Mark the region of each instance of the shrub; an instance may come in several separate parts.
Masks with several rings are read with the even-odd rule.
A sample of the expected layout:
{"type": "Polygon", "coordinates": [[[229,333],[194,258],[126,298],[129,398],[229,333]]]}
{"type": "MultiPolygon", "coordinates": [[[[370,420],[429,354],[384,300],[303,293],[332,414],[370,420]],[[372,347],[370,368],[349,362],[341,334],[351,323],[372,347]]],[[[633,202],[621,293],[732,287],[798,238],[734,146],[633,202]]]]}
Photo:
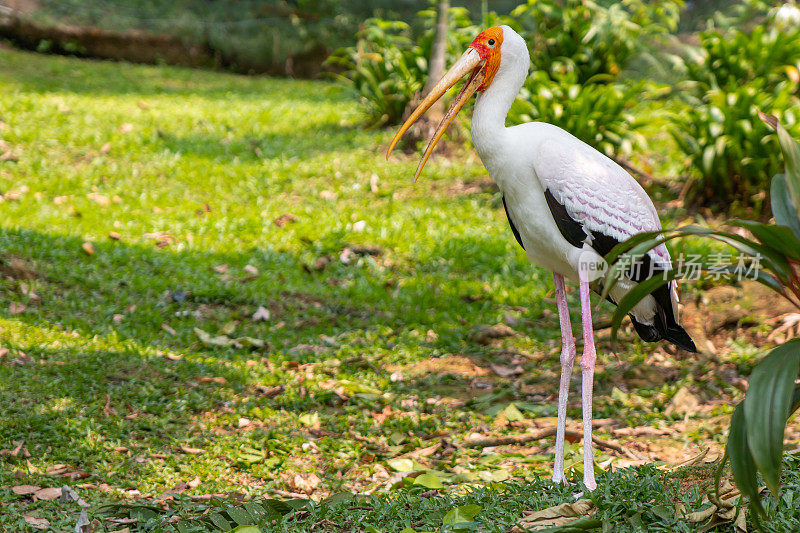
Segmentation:
{"type": "MultiPolygon", "coordinates": [[[[423,27],[422,33],[415,39],[411,37],[411,28],[406,22],[381,20],[376,18],[367,19],[358,34],[356,46],[341,48],[328,58],[327,64],[344,70],[343,76],[365,103],[369,124],[373,126],[392,125],[400,122],[407,105],[424,86],[428,76],[428,63],[432,50],[435,37],[436,10],[425,10],[418,13],[419,25],[423,27]]],[[[472,24],[466,10],[462,8],[451,8],[449,12],[448,50],[447,65],[451,64],[463,51],[478,31],[472,24]]]]}
{"type": "Polygon", "coordinates": [[[764,123],[755,118],[759,109],[778,114],[791,131],[800,133],[800,114],[795,107],[798,101],[792,94],[792,86],[784,83],[779,85],[771,92],[765,89],[766,82],[762,79],[746,85],[709,90],[702,99],[689,106],[682,113],[671,116],[670,134],[675,140],[680,150],[688,159],[690,168],[694,170],[694,184],[689,190],[688,199],[693,203],[721,207],[732,212],[754,207],[756,214],[761,211],[769,185],[769,178],[780,170],[781,162],[775,139],[764,123]]]}
{"type": "Polygon", "coordinates": [[[760,25],[753,28],[749,33],[736,28],[725,32],[715,29],[705,31],[700,33],[701,46],[702,52],[687,61],[688,78],[699,85],[694,90],[708,90],[716,88],[732,87],[762,79],[766,84],[766,89],[771,90],[787,79],[797,82],[800,65],[800,28],[796,28],[791,31],[760,25]]]}
{"type": "Polygon", "coordinates": [[[589,0],[529,0],[527,4],[520,5],[511,12],[512,24],[528,42],[534,68],[552,74],[576,72],[578,83],[586,83],[598,74],[607,74],[615,76],[625,67],[633,56],[643,50],[645,37],[674,31],[677,26],[682,0],[672,0],[661,2],[647,2],[643,0],[630,0],[622,2],[596,2],[589,0]]]}
{"type": "Polygon", "coordinates": [[[643,121],[631,112],[631,103],[636,102],[643,89],[643,84],[622,85],[614,83],[606,84],[592,83],[582,84],[578,82],[576,73],[556,75],[554,79],[544,72],[539,71],[533,73],[527,80],[509,115],[509,119],[514,122],[539,121],[557,125],[609,156],[630,154],[635,146],[645,146],[644,137],[635,130],[643,121]]]}
{"type": "Polygon", "coordinates": [[[688,192],[687,199],[696,204],[723,206],[732,212],[747,208],[761,209],[770,178],[781,167],[773,138],[765,125],[754,119],[757,109],[779,114],[791,132],[798,132],[800,117],[795,109],[800,102],[797,97],[800,78],[800,30],[789,32],[763,26],[756,26],[746,31],[731,26],[726,30],[711,29],[701,33],[701,50],[686,62],[689,81],[685,95],[689,103],[686,111],[671,118],[671,134],[686,157],[695,184],[688,192]]]}

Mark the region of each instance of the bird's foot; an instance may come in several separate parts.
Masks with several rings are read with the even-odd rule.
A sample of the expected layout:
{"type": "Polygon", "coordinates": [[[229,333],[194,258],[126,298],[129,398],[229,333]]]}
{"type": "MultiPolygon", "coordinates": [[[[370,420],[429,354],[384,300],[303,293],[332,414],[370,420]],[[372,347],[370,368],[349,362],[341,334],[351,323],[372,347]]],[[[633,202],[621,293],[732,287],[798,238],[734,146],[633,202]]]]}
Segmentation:
{"type": "Polygon", "coordinates": [[[592,476],[584,478],[584,484],[588,490],[589,492],[596,490],[597,486],[597,484],[595,480],[593,474],[592,476]]]}

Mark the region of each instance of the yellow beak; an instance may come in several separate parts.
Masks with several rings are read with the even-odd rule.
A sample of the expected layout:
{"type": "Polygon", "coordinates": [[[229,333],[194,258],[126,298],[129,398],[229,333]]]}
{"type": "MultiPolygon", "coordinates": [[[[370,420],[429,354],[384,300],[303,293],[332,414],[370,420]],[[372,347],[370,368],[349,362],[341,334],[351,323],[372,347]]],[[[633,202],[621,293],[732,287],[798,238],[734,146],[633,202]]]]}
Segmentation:
{"type": "Polygon", "coordinates": [[[440,98],[454,85],[467,74],[471,73],[469,80],[465,84],[453,102],[432,136],[415,173],[414,181],[416,181],[434,148],[452,121],[465,104],[481,85],[485,77],[485,72],[483,68],[485,62],[474,48],[470,47],[445,74],[403,124],[391,142],[387,151],[387,158],[405,132],[440,98]]]}

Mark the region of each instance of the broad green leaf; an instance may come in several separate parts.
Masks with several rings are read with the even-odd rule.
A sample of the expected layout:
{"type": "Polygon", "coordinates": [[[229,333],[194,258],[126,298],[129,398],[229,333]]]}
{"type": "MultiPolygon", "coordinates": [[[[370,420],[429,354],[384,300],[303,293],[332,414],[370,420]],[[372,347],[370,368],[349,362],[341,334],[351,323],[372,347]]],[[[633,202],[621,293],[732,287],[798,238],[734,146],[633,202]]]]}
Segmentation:
{"type": "Polygon", "coordinates": [[[800,220],[800,146],[783,127],[776,117],[759,112],[759,115],[761,119],[776,131],[783,155],[786,168],[785,178],[788,192],[794,206],[798,220],[800,220]]]}
{"type": "Polygon", "coordinates": [[[388,460],[387,463],[391,468],[398,472],[410,472],[420,470],[424,470],[427,468],[411,458],[403,457],[399,457],[392,459],[388,460]]]}
{"type": "Polygon", "coordinates": [[[447,512],[443,519],[443,525],[453,525],[466,522],[472,522],[477,514],[482,510],[481,506],[474,504],[467,505],[454,508],[447,512]]]}
{"type": "Polygon", "coordinates": [[[744,403],[744,410],[746,421],[747,440],[754,462],[762,474],[767,485],[776,497],[779,493],[781,465],[785,427],[788,419],[795,387],[794,383],[800,366],[800,341],[792,341],[775,348],[753,371],[744,403]]]}
{"type": "Polygon", "coordinates": [[[507,420],[511,422],[518,421],[522,421],[526,418],[515,405],[514,403],[510,403],[501,413],[504,415],[507,420]]]}
{"type": "Polygon", "coordinates": [[[746,220],[732,220],[731,224],[746,228],[762,243],[776,251],[796,260],[800,260],[800,243],[790,228],[780,225],[764,224],[759,222],[746,220]]]}
{"type": "Polygon", "coordinates": [[[442,482],[435,474],[431,473],[425,473],[416,477],[414,481],[414,485],[419,485],[425,487],[429,489],[440,489],[444,487],[442,482]]]}
{"type": "Polygon", "coordinates": [[[773,177],[770,194],[772,212],[777,224],[783,225],[791,228],[796,237],[800,239],[800,220],[797,215],[795,208],[789,196],[784,174],[779,174],[773,177]]]}
{"type": "Polygon", "coordinates": [[[260,528],[250,525],[241,525],[231,530],[227,533],[261,533],[260,528]]]}
{"type": "Polygon", "coordinates": [[[236,524],[240,525],[247,525],[252,524],[257,521],[251,516],[247,510],[241,507],[232,507],[226,510],[228,515],[236,524]]]}
{"type": "Polygon", "coordinates": [[[338,492],[320,501],[320,505],[331,505],[345,501],[353,500],[355,494],[348,492],[338,492]]]}
{"type": "Polygon", "coordinates": [[[756,467],[748,445],[744,409],[744,401],[736,407],[731,418],[728,441],[726,447],[726,451],[731,463],[731,469],[736,483],[742,494],[748,498],[752,509],[761,515],[765,514],[759,496],[756,467]]]}
{"type": "Polygon", "coordinates": [[[226,532],[230,530],[233,525],[227,519],[223,517],[221,513],[216,513],[209,515],[208,520],[215,526],[220,530],[226,532]]]}
{"type": "Polygon", "coordinates": [[[792,404],[790,410],[790,415],[799,409],[800,409],[800,386],[796,386],[795,389],[792,400],[792,404]]]}
{"type": "Polygon", "coordinates": [[[319,413],[315,411],[316,412],[310,413],[304,413],[298,418],[299,422],[305,426],[310,427],[318,427],[320,423],[319,413]]]}

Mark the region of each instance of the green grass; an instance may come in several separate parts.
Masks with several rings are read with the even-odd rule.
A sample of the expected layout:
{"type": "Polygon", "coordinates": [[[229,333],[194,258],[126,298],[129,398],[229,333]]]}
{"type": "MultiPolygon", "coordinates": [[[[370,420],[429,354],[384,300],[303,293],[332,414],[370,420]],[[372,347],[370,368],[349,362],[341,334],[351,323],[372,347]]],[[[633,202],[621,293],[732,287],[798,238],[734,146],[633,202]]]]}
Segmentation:
{"type": "MultiPolygon", "coordinates": [[[[366,511],[347,507],[311,507],[300,525],[311,530],[323,517],[356,530],[367,522],[384,531],[440,527],[445,510],[471,502],[484,508],[477,521],[490,530],[503,531],[527,508],[535,509],[563,501],[571,490],[544,483],[552,464],[552,439],[523,448],[532,454],[457,447],[472,432],[490,432],[499,412],[514,402],[526,418],[501,432],[518,433],[538,417],[553,417],[559,346],[550,274],[531,267],[511,236],[497,192],[479,186],[466,193],[455,181],[483,183],[483,169],[475,158],[434,159],[419,184],[410,183],[417,157],[383,158],[390,131],[362,130],[359,106],[342,87],[326,83],[243,77],[200,71],[48,57],[0,49],[0,136],[12,158],[0,162],[0,331],[0,406],[0,448],[11,452],[21,440],[31,456],[0,454],[0,529],[23,529],[22,514],[49,518],[55,530],[73,530],[77,506],[14,496],[10,487],[22,484],[76,487],[95,517],[103,504],[158,497],[181,483],[200,482],[169,504],[188,517],[202,508],[186,495],[234,493],[257,497],[302,492],[294,474],[317,475],[316,499],[341,491],[375,490],[366,511]],[[407,487],[383,496],[388,477],[405,468],[391,459],[439,443],[443,446],[418,462],[445,483],[444,498],[422,498],[407,487]],[[475,325],[513,322],[519,334],[483,346],[472,339],[475,325]],[[265,348],[205,345],[194,328],[229,338],[249,337],[265,341],[265,348]],[[520,377],[503,379],[488,371],[489,363],[523,366],[520,377]],[[75,480],[46,473],[57,465],[82,476],[75,480]],[[250,318],[261,305],[271,312],[266,322],[250,318]],[[298,220],[279,226],[272,221],[288,213],[298,220]],[[183,453],[181,447],[203,449],[199,454],[183,453]]],[[[631,425],[665,425],[680,417],[663,413],[670,396],[690,375],[689,365],[680,365],[675,380],[634,371],[655,349],[631,340],[618,362],[602,339],[595,414],[631,425]],[[611,394],[630,378],[627,395],[611,394]]],[[[672,497],[664,485],[638,485],[625,476],[662,483],[651,466],[600,476],[601,487],[632,487],[629,503],[610,513],[634,513],[650,497],[672,497]]],[[[716,419],[681,442],[724,443],[723,424],[716,419]]],[[[571,476],[580,479],[580,448],[576,443],[568,449],[571,476]]],[[[712,385],[718,398],[739,399],[736,389],[722,382],[712,385]]],[[[656,530],[673,525],[644,511],[639,519],[656,530]]],[[[580,418],[579,399],[571,397],[569,416],[580,418]]],[[[294,531],[296,522],[275,522],[278,530],[294,531]]],[[[599,499],[613,505],[615,488],[599,499]]],[[[606,464],[613,459],[598,449],[598,462],[606,464]]]]}

